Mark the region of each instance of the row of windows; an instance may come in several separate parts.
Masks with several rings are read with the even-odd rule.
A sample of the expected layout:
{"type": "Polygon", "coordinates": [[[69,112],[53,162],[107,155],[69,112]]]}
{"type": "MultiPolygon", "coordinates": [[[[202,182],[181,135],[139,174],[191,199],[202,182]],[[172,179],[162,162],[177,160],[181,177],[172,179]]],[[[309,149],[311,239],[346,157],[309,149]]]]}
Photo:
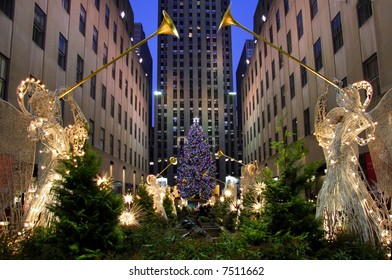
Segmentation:
{"type": "MultiPolygon", "coordinates": [[[[122,160],[140,169],[147,170],[147,159],[145,159],[135,152],[137,151],[132,152],[132,148],[128,148],[125,143],[122,150],[121,140],[117,140],[117,155],[118,159],[122,160]],[[129,155],[128,153],[129,150],[129,155]]],[[[100,150],[105,151],[106,145],[106,130],[101,127],[99,137],[99,146],[98,146],[100,150]]],[[[95,142],[94,133],[95,135],[95,125],[94,121],[90,119],[89,121],[90,129],[89,136],[89,140],[90,144],[94,146],[95,142]]],[[[114,137],[111,133],[109,136],[109,154],[114,157],[114,137]]],[[[140,133],[140,128],[139,131],[140,133]]],[[[147,142],[147,137],[146,140],[147,142]]]]}
{"type": "MultiPolygon", "coordinates": [[[[378,82],[378,68],[377,63],[372,62],[375,60],[369,60],[369,62],[365,62],[363,65],[364,78],[371,82],[376,79],[378,82]]],[[[317,72],[323,67],[320,37],[313,46],[314,50],[315,64],[317,72]]],[[[294,72],[289,77],[290,90],[290,94],[291,98],[295,98],[295,83],[294,72]]],[[[300,70],[301,86],[304,87],[307,83],[308,80],[307,75],[307,70],[301,66],[300,70]]],[[[282,108],[284,108],[286,103],[284,91],[284,84],[281,88],[281,100],[282,108]]],[[[270,88],[269,87],[268,70],[266,73],[266,89],[270,88]]],[[[264,94],[263,80],[262,79],[260,90],[262,98],[264,94]]],[[[380,93],[379,86],[375,82],[375,92],[380,93]]],[[[244,121],[248,119],[248,107],[246,107],[246,115],[244,114],[244,121]]],[[[259,98],[258,89],[256,89],[257,105],[259,102],[259,98]]],[[[340,48],[343,43],[343,38],[339,36],[340,40],[336,41],[341,43],[340,48]]],[[[340,12],[334,20],[338,19],[340,23],[340,12]]],[[[300,62],[306,65],[306,57],[300,62]]],[[[252,112],[250,109],[250,101],[249,104],[249,117],[252,112]]],[[[253,110],[255,109],[254,98],[253,96],[253,110]]],[[[273,64],[272,62],[272,70],[274,70],[273,64]]],[[[243,95],[243,103],[244,101],[245,95],[243,95]]],[[[249,85],[248,81],[248,90],[250,90],[249,85]]],[[[273,71],[273,76],[275,76],[273,71]]]]}
{"type": "MultiPolygon", "coordinates": [[[[334,53],[337,53],[339,49],[343,46],[343,37],[341,17],[339,12],[331,22],[332,40],[334,53]]],[[[359,0],[357,6],[357,11],[359,22],[360,27],[372,14],[371,2],[368,0],[359,0]]],[[[323,67],[322,54],[322,46],[320,38],[314,43],[314,56],[315,70],[318,71],[323,67]]],[[[302,10],[300,10],[296,18],[298,39],[299,41],[304,33],[304,27],[303,23],[302,10]]],[[[311,20],[315,17],[318,11],[318,7],[317,0],[310,0],[311,20]]],[[[286,36],[287,47],[287,51],[290,55],[292,52],[292,39],[291,30],[289,30],[286,36]]],[[[305,69],[301,69],[301,83],[303,87],[307,82],[306,71],[305,69]]],[[[275,69],[275,61],[273,60],[271,64],[272,80],[274,80],[276,76],[275,69]]],[[[280,14],[278,9],[276,16],[277,32],[280,28],[280,14]]],[[[279,52],[279,68],[282,68],[283,64],[282,54],[279,52]]],[[[270,41],[273,42],[273,30],[271,25],[269,29],[270,41]]],[[[289,9],[289,2],[285,0],[284,5],[286,15],[289,9]]],[[[266,85],[268,90],[269,84],[269,76],[267,70],[266,75],[266,85]]],[[[259,64],[261,69],[262,63],[261,49],[259,52],[259,64]]],[[[267,56],[267,44],[264,44],[264,56],[267,56]]],[[[257,77],[257,62],[255,62],[255,72],[257,77]]],[[[253,69],[251,74],[252,84],[254,80],[253,75],[253,69]]],[[[248,92],[250,87],[249,80],[248,82],[248,92]]],[[[302,61],[306,61],[305,57],[302,61]]]]}
{"type": "MultiPolygon", "coordinates": [[[[32,39],[40,48],[44,49],[46,25],[46,15],[36,3],[35,8],[32,39]]],[[[58,64],[64,71],[66,69],[68,46],[68,42],[64,35],[60,33],[59,35],[58,58],[58,64]]],[[[82,4],[80,7],[79,30],[84,36],[86,28],[86,11],[82,4]]],[[[98,29],[93,25],[92,40],[92,49],[96,54],[98,51],[98,29]]],[[[80,56],[78,57],[77,76],[77,82],[81,80],[83,75],[83,62],[80,56]]],[[[103,64],[108,64],[108,48],[106,44],[103,45],[103,64]]],[[[140,91],[142,86],[141,78],[138,74],[138,70],[136,69],[135,81],[139,86],[140,91]]],[[[117,41],[117,25],[114,21],[113,36],[114,43],[117,41]]],[[[65,10],[69,13],[69,1],[63,0],[62,3],[65,10]]],[[[120,52],[123,53],[124,49],[124,41],[122,36],[120,39],[120,52]]],[[[112,76],[115,80],[116,73],[115,62],[112,67],[112,76]]],[[[105,21],[109,18],[109,11],[106,4],[105,21]]],[[[120,69],[119,87],[122,88],[122,74],[120,69]]],[[[133,75],[134,66],[133,59],[131,62],[131,74],[133,75]]],[[[129,57],[127,54],[126,59],[126,65],[128,66],[129,57]]],[[[99,2],[95,2],[97,9],[99,6],[99,2]]],[[[143,86],[143,96],[144,92],[144,83],[143,86]]]]}
{"type": "MultiPolygon", "coordinates": [[[[258,117],[257,122],[257,132],[256,129],[256,124],[255,121],[243,137],[244,148],[251,143],[253,139],[257,137],[257,134],[260,134],[261,130],[260,117],[258,117]]],[[[311,134],[311,124],[309,107],[303,111],[304,129],[304,133],[305,137],[311,134]]],[[[298,141],[298,125],[297,118],[293,118],[291,126],[292,126],[292,141],[294,142],[298,141]]],[[[287,126],[283,126],[282,140],[287,144],[287,138],[286,134],[287,130],[287,126]]],[[[264,159],[260,155],[259,159],[260,161],[265,159],[269,156],[272,156],[272,150],[268,154],[264,151],[264,159]]],[[[264,129],[265,127],[264,110],[262,113],[262,128],[264,129]]],[[[279,137],[279,132],[275,132],[275,141],[281,141],[279,137]]],[[[269,141],[270,145],[271,147],[271,141],[269,141]]],[[[252,161],[254,159],[249,159],[252,161]]],[[[266,143],[263,145],[266,146],[266,143]]]]}

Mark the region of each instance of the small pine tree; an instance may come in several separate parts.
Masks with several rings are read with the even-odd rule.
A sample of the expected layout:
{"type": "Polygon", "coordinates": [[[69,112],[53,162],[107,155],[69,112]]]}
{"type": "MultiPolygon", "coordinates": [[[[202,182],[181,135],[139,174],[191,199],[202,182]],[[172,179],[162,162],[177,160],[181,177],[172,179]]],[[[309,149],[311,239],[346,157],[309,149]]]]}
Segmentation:
{"type": "Polygon", "coordinates": [[[56,218],[53,224],[55,230],[55,234],[59,242],[59,246],[67,258],[79,259],[88,258],[100,258],[109,251],[114,250],[121,244],[122,236],[119,226],[119,217],[123,208],[123,204],[120,195],[114,194],[111,188],[100,188],[95,180],[96,176],[100,170],[101,162],[96,152],[87,146],[85,156],[74,156],[69,160],[62,161],[62,165],[58,171],[63,179],[58,181],[52,189],[55,198],[55,202],[47,207],[53,212],[56,218]]]}
{"type": "Polygon", "coordinates": [[[216,169],[215,160],[210,150],[210,147],[207,142],[206,136],[198,122],[198,118],[195,118],[195,120],[189,131],[186,142],[183,148],[182,154],[178,161],[177,178],[177,185],[180,193],[183,198],[188,199],[194,196],[198,196],[201,198],[208,199],[212,196],[213,190],[215,187],[215,173],[216,169]]]}
{"type": "Polygon", "coordinates": [[[306,154],[305,146],[303,141],[296,141],[289,146],[282,142],[274,142],[273,144],[278,153],[276,163],[280,171],[278,180],[272,178],[272,173],[267,168],[264,174],[264,179],[267,186],[263,194],[266,201],[264,212],[261,218],[264,223],[267,234],[271,236],[277,235],[282,236],[289,234],[294,237],[300,237],[313,249],[321,245],[321,241],[324,235],[320,221],[315,218],[315,203],[304,200],[304,191],[309,188],[314,184],[312,178],[316,173],[317,168],[320,166],[320,162],[315,162],[308,164],[304,164],[300,161],[306,154]]]}
{"type": "Polygon", "coordinates": [[[139,187],[137,191],[136,196],[134,199],[134,203],[138,206],[139,206],[146,220],[148,220],[155,215],[154,201],[153,196],[149,193],[147,189],[147,185],[143,182],[139,185],[139,187]]]}

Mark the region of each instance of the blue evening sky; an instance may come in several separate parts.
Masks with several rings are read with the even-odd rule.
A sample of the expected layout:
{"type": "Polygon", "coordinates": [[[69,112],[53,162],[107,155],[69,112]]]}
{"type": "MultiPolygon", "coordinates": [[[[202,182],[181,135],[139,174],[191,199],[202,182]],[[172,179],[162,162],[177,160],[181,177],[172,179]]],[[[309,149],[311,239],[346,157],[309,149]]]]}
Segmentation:
{"type": "MultiPolygon", "coordinates": [[[[145,31],[146,37],[150,35],[158,29],[158,0],[129,0],[134,12],[134,18],[135,22],[141,22],[145,31]]],[[[257,4],[258,0],[231,0],[231,12],[234,18],[240,23],[253,31],[253,17],[257,4]]],[[[232,27],[233,69],[233,79],[235,83],[235,73],[244,43],[246,39],[252,39],[251,35],[239,28],[234,26],[232,27]]],[[[156,75],[157,37],[153,37],[148,43],[153,60],[153,91],[156,90],[156,75]]],[[[235,91],[235,84],[233,89],[235,91]]]]}

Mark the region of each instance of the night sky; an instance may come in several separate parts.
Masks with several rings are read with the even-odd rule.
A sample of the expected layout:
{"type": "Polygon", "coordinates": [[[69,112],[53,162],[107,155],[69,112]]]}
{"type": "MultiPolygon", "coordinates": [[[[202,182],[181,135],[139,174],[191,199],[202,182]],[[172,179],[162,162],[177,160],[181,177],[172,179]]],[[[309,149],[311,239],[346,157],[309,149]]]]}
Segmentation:
{"type": "MultiPolygon", "coordinates": [[[[147,37],[157,30],[158,26],[158,0],[130,0],[130,3],[133,9],[135,22],[141,22],[147,37]]],[[[231,12],[234,18],[240,23],[253,31],[253,17],[257,4],[258,0],[231,0],[231,12]]],[[[253,37],[238,27],[232,27],[233,57],[233,70],[234,90],[235,88],[235,73],[244,43],[246,39],[250,39],[253,37]]],[[[153,75],[154,79],[153,84],[153,91],[156,90],[156,67],[157,59],[156,61],[157,49],[157,37],[153,37],[148,43],[153,59],[153,68],[154,66],[153,75]]]]}

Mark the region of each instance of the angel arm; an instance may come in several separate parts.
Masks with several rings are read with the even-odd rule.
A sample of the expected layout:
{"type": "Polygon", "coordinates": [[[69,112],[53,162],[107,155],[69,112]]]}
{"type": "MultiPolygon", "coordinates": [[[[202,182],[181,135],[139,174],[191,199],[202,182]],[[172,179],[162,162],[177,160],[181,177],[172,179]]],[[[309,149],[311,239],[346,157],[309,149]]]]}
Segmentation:
{"type": "Polygon", "coordinates": [[[88,133],[89,127],[87,120],[84,115],[82,111],[77,103],[71,95],[67,95],[66,100],[69,105],[70,105],[72,114],[74,119],[74,124],[67,127],[66,129],[72,149],[72,152],[77,155],[84,155],[83,149],[85,142],[88,137],[88,133]]]}

